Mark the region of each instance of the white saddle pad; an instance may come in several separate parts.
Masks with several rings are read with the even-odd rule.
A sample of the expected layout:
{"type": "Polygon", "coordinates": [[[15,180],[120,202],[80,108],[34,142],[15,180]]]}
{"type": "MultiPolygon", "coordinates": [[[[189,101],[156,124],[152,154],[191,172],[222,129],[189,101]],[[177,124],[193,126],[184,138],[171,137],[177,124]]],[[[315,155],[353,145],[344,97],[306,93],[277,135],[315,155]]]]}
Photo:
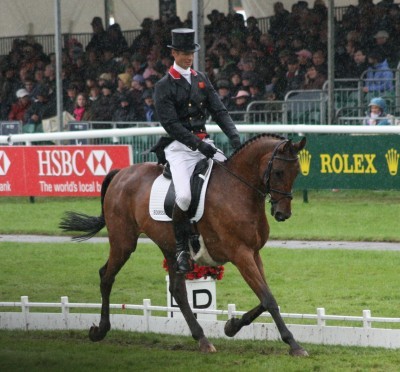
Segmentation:
{"type": "MultiPolygon", "coordinates": [[[[152,186],[150,195],[149,210],[150,215],[154,220],[161,221],[171,221],[171,219],[166,213],[164,208],[164,204],[167,193],[171,183],[171,180],[166,178],[162,175],[156,178],[152,186]]],[[[199,174],[199,177],[204,177],[204,181],[201,193],[198,207],[195,215],[191,220],[196,222],[200,220],[204,212],[204,206],[206,191],[212,168],[213,162],[210,158],[208,161],[208,168],[204,176],[199,174]]]]}

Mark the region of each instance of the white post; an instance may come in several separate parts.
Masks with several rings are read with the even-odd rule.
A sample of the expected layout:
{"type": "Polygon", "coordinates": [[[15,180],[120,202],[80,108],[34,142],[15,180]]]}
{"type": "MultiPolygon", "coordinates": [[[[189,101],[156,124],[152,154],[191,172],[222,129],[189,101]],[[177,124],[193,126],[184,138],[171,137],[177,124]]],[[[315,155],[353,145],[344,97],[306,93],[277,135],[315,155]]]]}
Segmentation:
{"type": "Polygon", "coordinates": [[[363,310],[363,327],[366,328],[371,328],[371,320],[370,322],[371,315],[371,311],[369,310],[363,310]]]}
{"type": "Polygon", "coordinates": [[[68,296],[62,296],[61,299],[61,303],[62,315],[65,328],[66,329],[68,329],[68,319],[69,313],[68,300],[68,296]]]}
{"type": "Polygon", "coordinates": [[[151,310],[149,310],[149,308],[151,305],[151,300],[149,299],[145,299],[143,300],[144,312],[146,328],[146,332],[149,332],[150,330],[150,324],[151,310]]]}
{"type": "Polygon", "coordinates": [[[230,319],[234,317],[234,312],[236,312],[236,308],[235,304],[228,304],[228,319],[230,319]]]}
{"type": "Polygon", "coordinates": [[[29,329],[29,301],[28,296],[21,296],[21,310],[24,316],[25,327],[25,331],[29,329]]]}
{"type": "Polygon", "coordinates": [[[317,324],[322,327],[326,326],[326,322],[323,318],[325,315],[325,309],[323,308],[317,308],[317,324]]]}

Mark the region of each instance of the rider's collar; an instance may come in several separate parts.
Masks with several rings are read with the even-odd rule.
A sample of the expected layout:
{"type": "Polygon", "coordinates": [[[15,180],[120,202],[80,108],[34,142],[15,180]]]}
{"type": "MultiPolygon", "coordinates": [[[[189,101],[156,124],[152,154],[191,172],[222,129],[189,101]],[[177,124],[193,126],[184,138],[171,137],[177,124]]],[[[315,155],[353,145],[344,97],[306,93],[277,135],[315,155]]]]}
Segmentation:
{"type": "MultiPolygon", "coordinates": [[[[180,79],[182,76],[182,74],[186,73],[187,70],[185,70],[180,67],[176,64],[174,62],[174,65],[170,67],[169,72],[170,75],[175,79],[180,79]]],[[[197,76],[197,72],[194,70],[190,68],[189,70],[190,72],[193,76],[197,76]]]]}

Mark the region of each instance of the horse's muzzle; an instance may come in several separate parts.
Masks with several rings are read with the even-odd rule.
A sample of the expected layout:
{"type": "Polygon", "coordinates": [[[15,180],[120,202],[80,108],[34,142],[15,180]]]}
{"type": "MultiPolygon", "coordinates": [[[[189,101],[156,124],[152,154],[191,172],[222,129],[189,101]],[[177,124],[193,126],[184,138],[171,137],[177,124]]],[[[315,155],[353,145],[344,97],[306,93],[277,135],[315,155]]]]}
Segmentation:
{"type": "Polygon", "coordinates": [[[272,204],[271,209],[271,214],[275,219],[276,221],[281,222],[282,222],[290,218],[291,216],[291,212],[285,212],[277,210],[277,206],[276,204],[272,204]]]}

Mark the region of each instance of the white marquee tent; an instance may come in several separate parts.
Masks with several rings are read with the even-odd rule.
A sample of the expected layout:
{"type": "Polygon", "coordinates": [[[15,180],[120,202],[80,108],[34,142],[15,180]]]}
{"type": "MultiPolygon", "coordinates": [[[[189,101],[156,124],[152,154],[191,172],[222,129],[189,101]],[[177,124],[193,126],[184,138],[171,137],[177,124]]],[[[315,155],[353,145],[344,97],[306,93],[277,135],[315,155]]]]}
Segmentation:
{"type": "MultiPolygon", "coordinates": [[[[54,0],[1,0],[0,23],[0,37],[55,34],[54,0]]],[[[104,20],[106,0],[59,0],[61,11],[61,33],[86,33],[92,31],[90,23],[94,16],[101,16],[104,20]]],[[[159,18],[159,0],[108,0],[112,4],[114,20],[121,25],[122,30],[131,30],[140,29],[140,24],[143,18],[148,17],[155,19],[159,18]]],[[[274,0],[241,0],[242,6],[247,16],[253,16],[257,18],[271,16],[273,12],[273,6],[274,0]]],[[[205,16],[213,9],[217,9],[227,14],[229,10],[229,0],[203,0],[205,16]]],[[[193,0],[177,0],[177,13],[182,20],[186,19],[188,11],[192,10],[193,0]]],[[[358,0],[334,0],[335,6],[347,6],[351,4],[357,4],[358,0]]],[[[298,0],[280,0],[288,10],[298,0]]],[[[314,0],[308,0],[309,6],[313,6],[314,0]]],[[[207,23],[206,16],[203,22],[207,23]]]]}

